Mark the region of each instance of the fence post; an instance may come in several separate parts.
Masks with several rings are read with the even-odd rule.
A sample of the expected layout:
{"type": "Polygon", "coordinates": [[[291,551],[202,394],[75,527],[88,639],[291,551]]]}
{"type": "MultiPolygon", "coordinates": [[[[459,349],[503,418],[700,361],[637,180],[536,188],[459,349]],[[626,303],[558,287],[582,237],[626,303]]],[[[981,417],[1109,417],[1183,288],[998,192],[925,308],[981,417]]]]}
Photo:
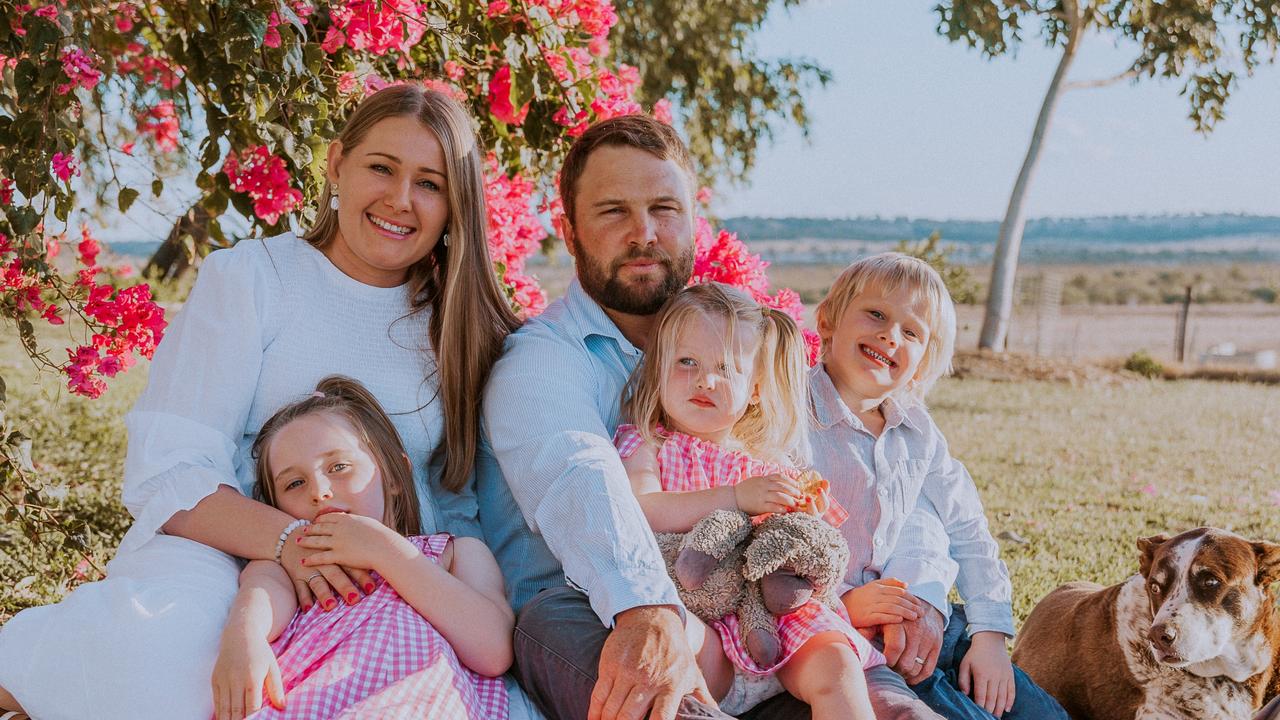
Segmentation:
{"type": "Polygon", "coordinates": [[[1174,351],[1175,359],[1179,364],[1184,362],[1186,338],[1186,331],[1190,306],[1192,298],[1192,286],[1186,286],[1185,294],[1178,317],[1175,340],[1175,346],[1174,351]]]}

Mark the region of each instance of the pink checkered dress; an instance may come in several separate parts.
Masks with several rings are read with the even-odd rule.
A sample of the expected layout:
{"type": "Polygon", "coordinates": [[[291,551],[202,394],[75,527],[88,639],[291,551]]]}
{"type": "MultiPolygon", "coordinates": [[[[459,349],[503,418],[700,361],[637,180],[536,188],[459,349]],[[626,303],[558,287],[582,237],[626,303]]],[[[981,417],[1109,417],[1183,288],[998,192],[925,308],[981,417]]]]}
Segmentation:
{"type": "MultiPolygon", "coordinates": [[[[663,444],[658,450],[659,480],[664,491],[673,492],[695,491],[734,485],[748,478],[772,474],[796,475],[797,469],[752,458],[744,453],[726,449],[715,443],[678,432],[665,431],[663,444]]],[[[778,617],[778,628],[783,650],[779,661],[771,667],[759,666],[741,643],[737,615],[728,615],[711,623],[719,633],[726,656],[741,670],[756,675],[765,675],[775,672],[808,640],[818,633],[835,631],[845,634],[866,669],[885,663],[884,656],[851,626],[847,613],[842,606],[835,610],[813,600],[794,612],[778,617]]],[[[618,427],[615,436],[615,444],[622,458],[630,457],[645,443],[635,425],[625,424],[618,427]]],[[[830,522],[833,515],[842,522],[849,516],[834,502],[823,517],[830,522]]]]}
{"type": "MultiPolygon", "coordinates": [[[[299,612],[271,647],[277,656],[286,694],[284,712],[267,707],[250,716],[255,720],[343,718],[439,718],[476,720],[505,719],[508,715],[508,699],[502,679],[482,676],[464,667],[446,640],[391,587],[375,574],[377,589],[354,606],[340,605],[327,613],[317,605],[308,613],[299,612]]],[[[451,538],[445,533],[408,539],[426,555],[437,562],[451,538]]]]}

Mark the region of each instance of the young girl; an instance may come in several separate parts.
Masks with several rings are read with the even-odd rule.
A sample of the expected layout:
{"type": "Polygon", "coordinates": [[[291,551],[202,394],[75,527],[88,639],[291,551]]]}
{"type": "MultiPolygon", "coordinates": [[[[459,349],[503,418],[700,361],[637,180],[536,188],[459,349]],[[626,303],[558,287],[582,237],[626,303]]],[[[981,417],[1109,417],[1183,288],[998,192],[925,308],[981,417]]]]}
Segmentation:
{"type": "MultiPolygon", "coordinates": [[[[321,552],[304,557],[304,566],[340,565],[372,572],[361,599],[354,594],[298,610],[291,581],[279,563],[255,560],[246,567],[223,636],[212,679],[217,720],[253,718],[444,717],[477,720],[508,717],[508,697],[501,678],[512,662],[513,615],[505,600],[502,577],[493,557],[481,541],[442,534],[419,536],[419,508],[408,459],[393,425],[373,396],[355,380],[332,375],[319,383],[314,394],[277,412],[263,426],[253,445],[259,498],[297,518],[305,528],[296,543],[321,552]],[[270,707],[261,708],[264,690],[270,707]]],[[[318,571],[307,582],[321,579],[318,571]]]]}
{"type": "MultiPolygon", "coordinates": [[[[801,337],[794,322],[784,314],[758,305],[746,293],[715,282],[684,289],[660,311],[643,361],[628,385],[623,409],[636,424],[619,426],[615,440],[642,509],[655,532],[685,532],[715,509],[738,509],[752,515],[793,510],[803,497],[795,478],[807,458],[805,365],[801,337]]],[[[784,652],[775,667],[758,667],[740,644],[733,615],[714,623],[715,633],[689,616],[690,639],[710,690],[727,713],[739,714],[784,688],[811,705],[814,719],[873,718],[862,670],[884,660],[850,625],[847,618],[813,601],[778,621],[784,652]]]]}
{"type": "Polygon", "coordinates": [[[811,435],[814,468],[831,480],[831,493],[847,507],[864,509],[876,522],[850,522],[841,527],[853,555],[846,581],[855,586],[841,597],[858,628],[883,627],[886,647],[904,647],[891,641],[912,606],[938,617],[951,610],[941,645],[898,656],[887,648],[891,660],[924,702],[946,717],[972,717],[989,714],[1009,720],[1066,720],[1059,705],[1010,662],[1005,641],[1014,634],[1010,578],[989,529],[975,484],[962,464],[949,455],[945,438],[930,417],[922,399],[950,367],[956,334],[955,309],[943,280],[926,262],[897,253],[883,253],[858,260],[842,272],[817,310],[817,324],[822,343],[822,361],[809,375],[816,430],[811,435]],[[953,577],[964,606],[949,606],[947,597],[953,577]]]}

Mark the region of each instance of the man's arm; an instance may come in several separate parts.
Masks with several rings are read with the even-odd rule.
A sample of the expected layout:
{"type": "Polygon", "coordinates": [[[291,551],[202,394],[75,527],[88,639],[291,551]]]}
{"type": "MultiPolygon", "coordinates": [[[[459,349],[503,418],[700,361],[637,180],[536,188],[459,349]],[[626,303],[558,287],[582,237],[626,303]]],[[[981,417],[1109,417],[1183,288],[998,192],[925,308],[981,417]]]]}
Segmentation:
{"type": "Polygon", "coordinates": [[[914,509],[906,518],[901,531],[881,573],[881,577],[895,578],[906,583],[910,592],[936,609],[947,619],[950,614],[949,592],[956,580],[959,565],[950,557],[950,543],[936,511],[926,497],[920,496],[914,509]]]}
{"type": "Polygon", "coordinates": [[[484,396],[484,417],[493,454],[530,528],[541,534],[571,583],[587,592],[595,612],[606,626],[613,626],[615,616],[628,609],[648,605],[680,606],[678,595],[667,574],[660,552],[635,498],[601,410],[601,401],[618,402],[616,398],[599,399],[600,382],[584,349],[551,337],[513,337],[507,352],[495,366],[484,396]]]}

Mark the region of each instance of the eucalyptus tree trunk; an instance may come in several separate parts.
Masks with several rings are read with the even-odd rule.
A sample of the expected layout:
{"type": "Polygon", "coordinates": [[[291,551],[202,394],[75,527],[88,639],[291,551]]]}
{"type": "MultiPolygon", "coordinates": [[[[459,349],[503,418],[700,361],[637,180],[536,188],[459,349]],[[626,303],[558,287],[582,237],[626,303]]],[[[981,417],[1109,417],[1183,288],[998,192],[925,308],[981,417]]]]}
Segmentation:
{"type": "Polygon", "coordinates": [[[1042,104],[1025,158],[1012,191],[1004,219],[1001,225],[993,258],[993,266],[984,320],[979,342],[979,348],[1000,351],[1005,349],[1012,311],[1014,286],[1018,257],[1026,223],[1024,208],[1025,197],[1041,154],[1042,144],[1061,93],[1068,70],[1074,59],[1084,27],[1084,21],[1077,2],[1068,1],[1062,6],[1068,22],[1068,39],[1063,53],[1042,104]]]}

